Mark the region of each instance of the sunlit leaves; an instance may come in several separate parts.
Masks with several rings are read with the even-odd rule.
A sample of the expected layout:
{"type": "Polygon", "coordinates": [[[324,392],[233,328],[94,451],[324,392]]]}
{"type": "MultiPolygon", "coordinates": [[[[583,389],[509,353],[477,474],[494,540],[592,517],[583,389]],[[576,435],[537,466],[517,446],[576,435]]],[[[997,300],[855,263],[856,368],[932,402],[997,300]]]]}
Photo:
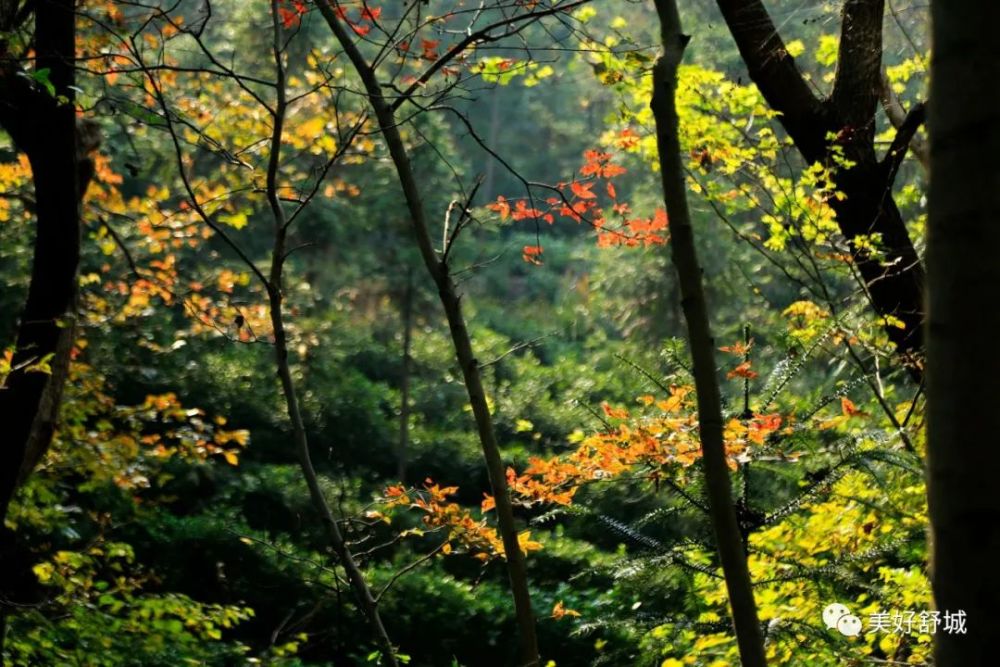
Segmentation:
{"type": "Polygon", "coordinates": [[[568,617],[578,617],[581,615],[578,611],[565,607],[563,600],[558,600],[553,607],[551,615],[554,619],[559,620],[568,617]]]}
{"type": "MultiPolygon", "coordinates": [[[[588,149],[584,154],[584,163],[578,171],[581,178],[557,184],[554,189],[560,194],[540,200],[534,198],[511,200],[502,195],[485,208],[498,214],[501,221],[543,221],[551,225],[558,219],[587,224],[594,230],[598,247],[606,248],[617,246],[634,247],[660,245],[667,242],[668,219],[665,210],[659,208],[648,218],[635,216],[627,202],[621,201],[613,179],[626,173],[626,169],[614,161],[611,153],[588,149]]],[[[522,258],[529,263],[537,263],[537,253],[525,251],[522,258]]]]}
{"type": "MultiPolygon", "coordinates": [[[[408,534],[438,534],[444,539],[439,548],[444,554],[465,553],[485,562],[494,558],[503,558],[505,554],[503,543],[496,529],[489,525],[485,517],[476,519],[466,508],[449,499],[459,491],[456,486],[442,487],[427,478],[422,488],[407,490],[400,486],[390,486],[385,491],[384,514],[390,517],[396,508],[408,508],[419,511],[425,529],[417,531],[413,529],[403,532],[404,536],[408,534]]],[[[531,539],[531,532],[526,530],[518,534],[518,542],[523,553],[541,549],[543,544],[531,539]]],[[[487,496],[482,503],[481,511],[484,515],[495,507],[493,499],[487,496]]]]}

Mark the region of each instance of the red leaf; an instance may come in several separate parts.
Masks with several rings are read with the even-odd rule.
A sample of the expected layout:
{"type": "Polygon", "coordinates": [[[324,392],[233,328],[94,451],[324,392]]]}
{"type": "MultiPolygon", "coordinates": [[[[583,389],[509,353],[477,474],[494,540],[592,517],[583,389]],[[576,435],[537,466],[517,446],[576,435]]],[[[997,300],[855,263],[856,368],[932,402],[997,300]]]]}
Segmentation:
{"type": "Polygon", "coordinates": [[[580,183],[575,181],[570,184],[571,190],[575,196],[581,199],[595,199],[596,195],[590,190],[593,186],[593,183],[580,183]]]}
{"type": "Polygon", "coordinates": [[[438,40],[433,40],[421,39],[422,57],[428,60],[435,60],[438,56],[437,51],[440,41],[438,40]]]}
{"type": "Polygon", "coordinates": [[[868,414],[857,408],[857,407],[851,400],[846,397],[841,397],[841,405],[843,414],[848,417],[861,416],[865,416],[868,414]]]}
{"type": "Polygon", "coordinates": [[[538,245],[534,246],[524,246],[522,257],[526,262],[541,266],[542,262],[539,258],[543,251],[542,246],[538,245]]]}

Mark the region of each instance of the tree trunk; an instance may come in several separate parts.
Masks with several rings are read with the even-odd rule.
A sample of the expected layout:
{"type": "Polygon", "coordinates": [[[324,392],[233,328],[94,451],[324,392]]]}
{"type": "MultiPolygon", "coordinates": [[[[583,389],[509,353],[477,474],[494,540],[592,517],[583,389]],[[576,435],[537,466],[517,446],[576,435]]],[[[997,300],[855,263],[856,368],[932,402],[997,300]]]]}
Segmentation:
{"type": "Polygon", "coordinates": [[[78,182],[78,159],[74,97],[75,17],[73,0],[53,0],[39,5],[35,18],[35,46],[38,56],[36,71],[48,69],[48,78],[58,96],[29,81],[16,63],[9,61],[5,43],[0,46],[0,123],[29,159],[32,168],[36,205],[36,232],[31,279],[27,299],[21,315],[11,371],[0,393],[0,422],[4,431],[0,452],[0,527],[17,487],[47,448],[51,439],[74,336],[77,282],[80,247],[80,199],[83,184],[78,182]],[[40,361],[51,366],[51,374],[31,368],[40,361]]]}
{"type": "Polygon", "coordinates": [[[914,381],[922,379],[923,351],[923,267],[892,195],[894,175],[917,126],[898,131],[910,133],[897,151],[890,150],[880,161],[876,153],[874,139],[878,104],[882,83],[882,24],[885,0],[844,0],[840,48],[833,92],[827,99],[820,99],[802,76],[761,0],[716,0],[742,56],[750,76],[770,106],[781,113],[779,120],[807,163],[830,163],[831,134],[843,149],[845,157],[857,163],[852,169],[835,169],[835,187],[846,196],[830,202],[875,311],[883,317],[892,316],[903,323],[903,329],[887,320],[885,330],[914,381]],[[884,258],[873,257],[864,244],[854,245],[855,237],[881,233],[884,258]]]}
{"type": "Polygon", "coordinates": [[[403,192],[417,244],[426,268],[437,288],[448,322],[453,343],[471,405],[495,501],[498,529],[502,540],[519,633],[520,663],[521,667],[534,667],[540,664],[534,616],[531,604],[525,557],[519,543],[517,529],[507,485],[505,470],[482,383],[479,363],[475,357],[455,284],[446,261],[442,260],[434,249],[417,181],[392,107],[385,97],[376,73],[354,43],[349,32],[328,3],[317,3],[319,9],[361,79],[393,162],[403,192]]]}
{"type": "Polygon", "coordinates": [[[996,26],[1000,24],[1000,5],[993,0],[935,0],[931,4],[934,42],[929,110],[931,179],[930,183],[927,261],[928,277],[927,457],[929,506],[933,537],[932,578],[936,606],[942,616],[963,610],[967,618],[967,635],[939,630],[935,636],[935,663],[943,667],[997,664],[996,638],[1000,622],[1000,499],[995,486],[1000,463],[995,411],[1000,403],[1000,356],[992,351],[1000,331],[1000,261],[996,260],[1000,239],[1000,135],[996,130],[1000,105],[1000,61],[996,54],[996,26]]]}
{"type": "Polygon", "coordinates": [[[730,478],[724,448],[722,408],[714,355],[715,343],[710,332],[708,313],[686,197],[686,186],[678,136],[678,118],[675,106],[677,72],[689,37],[683,34],[675,0],[654,0],[660,21],[663,52],[653,69],[653,94],[651,106],[656,122],[656,132],[664,198],[670,224],[670,243],[672,259],[679,281],[692,358],[698,406],[699,431],[702,453],[702,464],[708,489],[709,509],[726,584],[742,663],[746,667],[766,666],[761,628],[758,618],[746,557],[733,502],[730,478]]]}
{"type": "Polygon", "coordinates": [[[269,300],[269,312],[273,330],[276,367],[291,426],[295,452],[314,507],[320,515],[331,545],[346,576],[360,610],[368,622],[379,648],[383,662],[390,667],[398,667],[399,661],[378,609],[378,602],[371,589],[348,544],[328,501],[324,495],[311,459],[309,443],[290,364],[283,309],[283,269],[287,254],[287,241],[288,223],[279,193],[278,175],[283,132],[288,106],[282,31],[279,15],[279,0],[272,0],[273,55],[275,64],[277,101],[275,108],[266,179],[266,194],[273,221],[274,230],[270,271],[266,286],[269,300]]]}

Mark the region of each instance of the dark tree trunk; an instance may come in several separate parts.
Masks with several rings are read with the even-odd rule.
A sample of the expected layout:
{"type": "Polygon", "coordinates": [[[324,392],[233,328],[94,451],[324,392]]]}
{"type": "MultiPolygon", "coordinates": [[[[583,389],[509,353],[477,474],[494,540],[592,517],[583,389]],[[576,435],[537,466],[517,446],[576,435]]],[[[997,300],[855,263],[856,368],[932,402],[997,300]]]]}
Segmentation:
{"type": "Polygon", "coordinates": [[[21,315],[11,373],[0,391],[0,422],[3,426],[3,437],[0,443],[0,523],[5,515],[18,484],[41,457],[50,442],[62,387],[66,377],[75,324],[77,275],[80,249],[80,218],[76,122],[73,98],[75,43],[74,0],[51,0],[37,4],[35,24],[36,71],[48,69],[48,79],[55,88],[56,96],[24,77],[17,64],[4,52],[0,80],[0,123],[31,162],[36,202],[36,232],[31,280],[27,299],[21,315]],[[45,373],[31,367],[38,362],[48,363],[53,371],[45,373]]]}
{"type": "MultiPolygon", "coordinates": [[[[27,299],[20,315],[11,370],[0,390],[0,588],[0,652],[6,635],[8,617],[15,611],[5,603],[17,597],[15,590],[24,574],[13,536],[3,525],[16,490],[41,459],[51,442],[74,339],[77,279],[80,250],[80,200],[88,178],[78,178],[79,165],[74,100],[75,0],[50,0],[36,5],[34,45],[37,56],[34,72],[48,71],[48,82],[54,87],[55,96],[25,73],[0,35],[0,124],[19,150],[28,156],[32,170],[35,195],[36,226],[32,270],[27,299]]],[[[0,34],[28,19],[16,6],[5,2],[0,20],[0,34]]]]}
{"type": "Polygon", "coordinates": [[[937,609],[942,613],[966,612],[967,634],[938,630],[935,636],[935,663],[944,667],[997,665],[997,631],[1000,625],[1000,500],[995,481],[1000,467],[996,411],[1000,401],[1000,356],[993,351],[1000,332],[1000,173],[1000,134],[996,130],[1000,112],[1000,62],[996,49],[996,30],[1000,22],[1000,4],[992,0],[935,0],[931,3],[934,43],[929,111],[931,179],[930,183],[927,262],[928,272],[927,456],[929,505],[933,539],[932,580],[937,609]]]}
{"type": "Polygon", "coordinates": [[[744,545],[738,525],[724,447],[722,407],[714,355],[715,343],[710,331],[709,318],[687,201],[685,178],[681,157],[675,97],[677,73],[688,38],[682,31],[675,0],[654,0],[660,21],[663,52],[653,69],[653,93],[651,106],[656,122],[656,132],[663,192],[671,230],[671,258],[677,273],[692,359],[698,407],[699,433],[710,514],[726,585],[742,663],[746,667],[762,667],[766,665],[761,628],[757,613],[744,545]]]}
{"type": "Polygon", "coordinates": [[[320,3],[318,8],[347,55],[364,86],[368,101],[372,107],[382,136],[386,143],[405,199],[412,229],[425,267],[437,290],[447,320],[456,358],[462,371],[464,384],[468,395],[495,502],[495,508],[514,605],[518,632],[520,667],[537,667],[541,665],[525,555],[520,544],[502,456],[482,382],[481,366],[475,356],[455,280],[451,274],[446,252],[440,256],[434,249],[426,213],[417,181],[392,103],[384,96],[382,84],[330,4],[320,3]]]}
{"type": "MultiPolygon", "coordinates": [[[[893,197],[892,188],[898,165],[919,123],[912,122],[899,130],[901,141],[880,160],[874,147],[875,117],[883,87],[881,73],[884,0],[846,0],[844,4],[839,56],[833,92],[827,99],[819,99],[801,75],[761,0],[716,0],[743,58],[750,76],[772,108],[781,113],[780,121],[807,163],[830,163],[831,138],[843,148],[845,157],[857,163],[852,169],[836,169],[835,186],[846,198],[831,202],[840,230],[851,246],[852,255],[876,313],[902,321],[903,329],[888,321],[885,329],[912,377],[918,381],[922,378],[923,356],[923,267],[893,197]],[[859,235],[881,234],[884,258],[873,257],[862,245],[852,243],[859,235]]],[[[918,113],[910,121],[921,119],[918,113]]]]}

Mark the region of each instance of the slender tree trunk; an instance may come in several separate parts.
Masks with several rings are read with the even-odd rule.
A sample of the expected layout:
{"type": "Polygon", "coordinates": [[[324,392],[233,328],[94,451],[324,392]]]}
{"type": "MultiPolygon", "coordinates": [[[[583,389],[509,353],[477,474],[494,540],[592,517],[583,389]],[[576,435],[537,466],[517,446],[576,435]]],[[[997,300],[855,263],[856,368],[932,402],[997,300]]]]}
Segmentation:
{"type": "Polygon", "coordinates": [[[670,222],[672,259],[678,275],[692,358],[698,406],[699,430],[702,452],[702,463],[708,489],[709,509],[726,584],[741,658],[744,667],[761,667],[766,665],[762,636],[743,544],[734,508],[730,478],[724,449],[722,409],[714,355],[715,344],[710,331],[708,313],[687,202],[685,180],[678,137],[678,118],[675,106],[677,72],[689,37],[683,34],[675,0],[654,0],[660,22],[663,51],[653,70],[653,95],[651,105],[655,120],[664,199],[670,222]]]}
{"type": "Polygon", "coordinates": [[[355,45],[350,35],[329,4],[320,1],[317,6],[361,78],[398,176],[404,195],[416,241],[425,265],[437,288],[448,322],[453,343],[471,405],[496,505],[498,528],[503,543],[508,574],[514,599],[516,619],[519,631],[520,665],[530,667],[540,665],[534,616],[531,604],[525,557],[518,540],[518,533],[507,486],[505,470],[482,383],[479,363],[475,356],[460,304],[460,299],[446,261],[440,258],[434,249],[418,185],[393,111],[383,92],[375,72],[355,45]]]}
{"type": "Polygon", "coordinates": [[[1000,114],[1000,62],[996,50],[996,31],[1000,21],[1000,4],[992,0],[932,0],[933,47],[929,117],[931,170],[927,254],[928,280],[927,456],[929,505],[933,536],[932,579],[936,605],[942,615],[965,611],[968,634],[938,630],[935,636],[935,660],[942,667],[961,667],[997,664],[997,632],[1000,627],[1000,497],[995,484],[1000,465],[996,413],[1000,400],[1000,356],[993,351],[1000,332],[1000,166],[1000,133],[996,132],[1000,114]]]}
{"type": "Polygon", "coordinates": [[[278,176],[283,128],[288,107],[285,79],[283,44],[277,1],[272,0],[272,16],[274,36],[273,53],[275,62],[277,98],[266,179],[266,193],[274,224],[271,266],[267,286],[270,317],[274,334],[275,359],[280,383],[292,429],[293,440],[297,456],[314,508],[319,512],[333,549],[346,575],[359,607],[370,625],[385,663],[391,667],[399,667],[395,650],[382,621],[377,602],[362,571],[356,562],[330,506],[324,495],[311,459],[308,439],[289,362],[289,354],[283,316],[283,268],[287,253],[287,239],[288,223],[278,190],[278,176]]]}
{"type": "Polygon", "coordinates": [[[400,482],[405,482],[409,444],[410,394],[410,387],[412,359],[411,355],[413,324],[413,293],[412,270],[407,270],[407,281],[402,304],[403,328],[403,344],[399,435],[397,450],[397,477],[400,482]]]}

